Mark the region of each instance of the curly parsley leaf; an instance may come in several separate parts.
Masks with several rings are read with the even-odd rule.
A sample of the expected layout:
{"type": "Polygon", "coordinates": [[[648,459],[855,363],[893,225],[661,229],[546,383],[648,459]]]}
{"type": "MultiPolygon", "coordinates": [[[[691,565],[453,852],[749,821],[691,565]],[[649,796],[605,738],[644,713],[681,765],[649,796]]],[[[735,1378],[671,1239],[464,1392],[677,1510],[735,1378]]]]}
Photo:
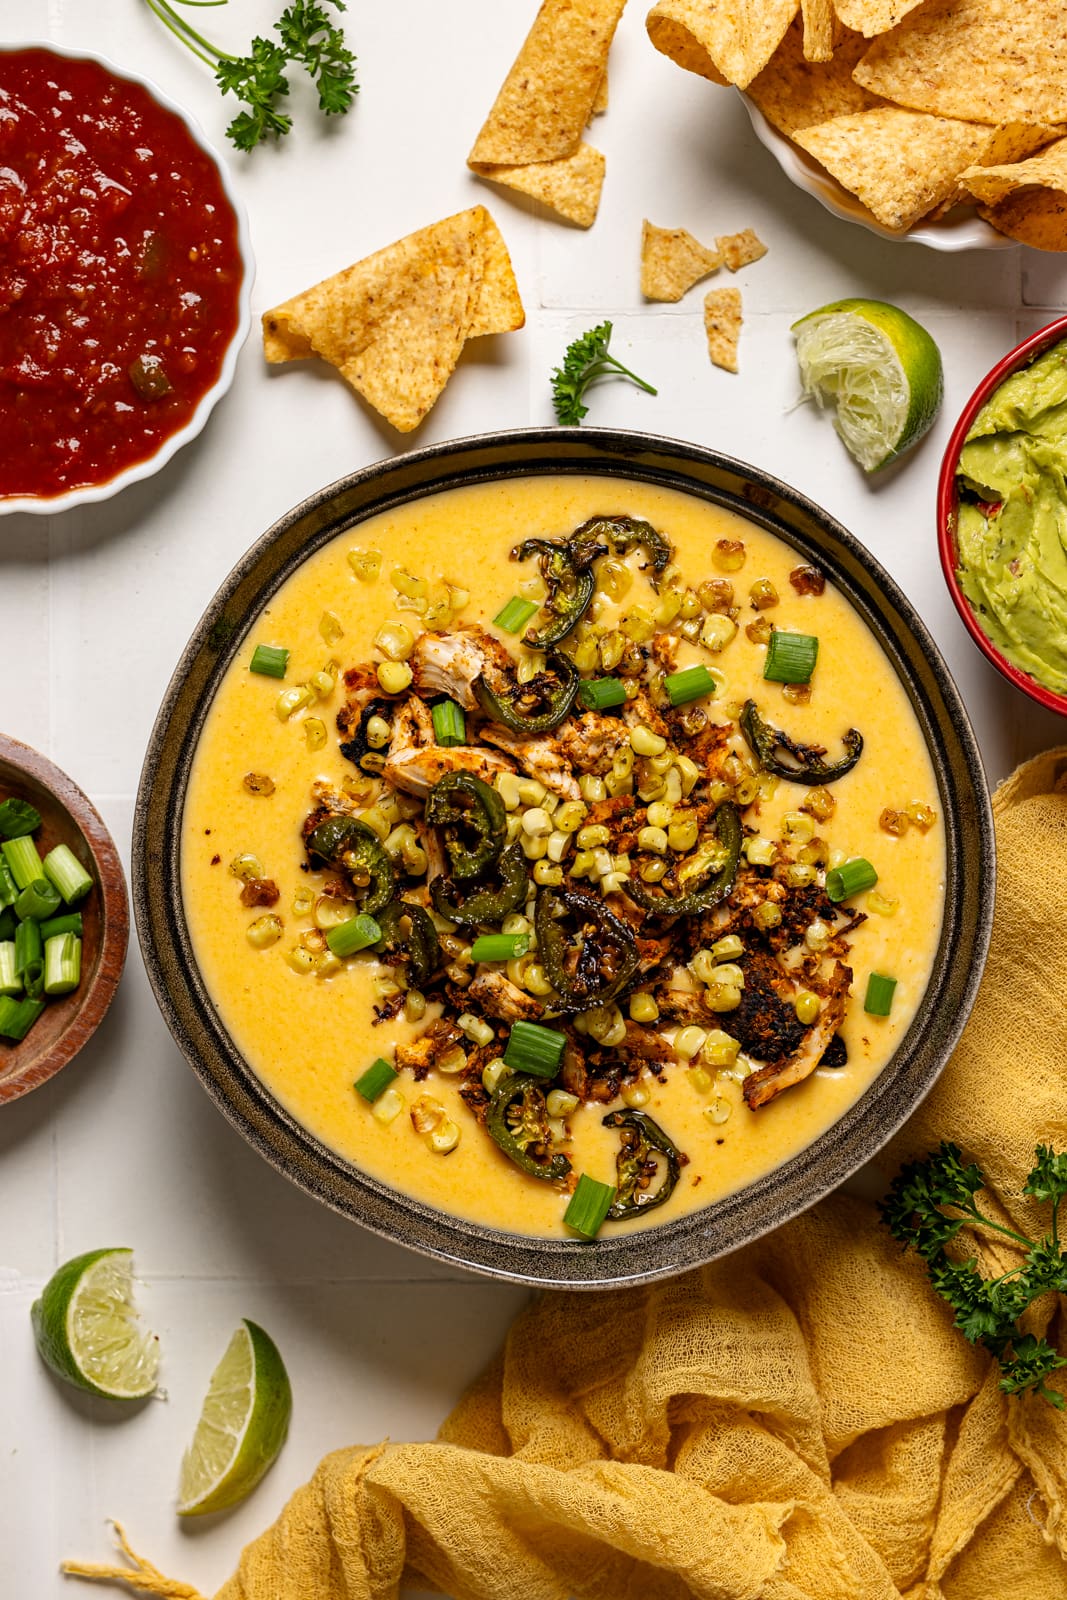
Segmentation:
{"type": "Polygon", "coordinates": [[[932,1288],[955,1310],[955,1326],[973,1344],[980,1344],[1001,1364],[1001,1387],[1007,1394],[1031,1390],[1061,1410],[1065,1405],[1064,1395],[1046,1385],[1044,1378],[1067,1363],[1045,1340],[1021,1332],[1018,1321],[1035,1300],[1050,1292],[1067,1293],[1067,1256],[1059,1249],[1058,1209],[1067,1191],[1067,1155],[1039,1145],[1023,1192],[1041,1203],[1052,1203],[1051,1231],[1036,1242],[982,1214],[975,1196],[986,1186],[980,1167],[965,1162],[958,1147],[944,1142],[937,1152],[900,1170],[881,1206],[882,1219],[896,1240],[923,1256],[932,1288]],[[987,1278],[979,1272],[976,1258],[956,1261],[945,1248],[965,1226],[1004,1234],[1026,1252],[1019,1265],[997,1278],[987,1278]]]}
{"type": "MultiPolygon", "coordinates": [[[[290,59],[303,64],[317,89],[320,109],[327,115],[344,114],[350,107],[357,90],[355,82],[354,54],[346,48],[343,32],[333,26],[324,7],[313,0],[294,0],[275,26],[290,59]]],[[[331,0],[339,11],[346,10],[343,0],[331,0]]]]}
{"type": "Polygon", "coordinates": [[[623,376],[648,393],[655,395],[658,391],[627,368],[610,353],[609,347],[613,326],[609,320],[582,335],[568,346],[562,366],[555,369],[552,375],[553,403],[558,422],[564,425],[578,425],[589,412],[582,399],[591,384],[605,376],[623,376]]]}

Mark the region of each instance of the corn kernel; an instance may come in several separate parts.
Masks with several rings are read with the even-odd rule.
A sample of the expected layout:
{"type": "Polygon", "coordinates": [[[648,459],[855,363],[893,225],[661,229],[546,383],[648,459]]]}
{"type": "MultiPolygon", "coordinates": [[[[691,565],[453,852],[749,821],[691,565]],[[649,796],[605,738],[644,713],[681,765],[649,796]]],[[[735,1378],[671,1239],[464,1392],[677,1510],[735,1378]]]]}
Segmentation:
{"type": "Polygon", "coordinates": [[[412,669],[406,662],[389,660],[377,665],[377,675],[380,686],[388,694],[399,694],[409,687],[413,679],[412,669]]]}
{"type": "Polygon", "coordinates": [[[519,840],[523,853],[527,860],[538,861],[542,859],[547,855],[548,841],[546,836],[532,836],[522,831],[519,836],[519,840]]]}
{"type": "MultiPolygon", "coordinates": [[[[533,873],[534,882],[540,886],[557,887],[563,883],[564,874],[561,866],[554,864],[549,859],[540,859],[535,862],[533,873]]],[[[551,848],[551,840],[547,846],[551,848]]]]}
{"type": "Polygon", "coordinates": [[[682,602],[681,595],[675,591],[669,590],[662,593],[659,602],[654,609],[653,615],[658,627],[668,627],[678,615],[682,602]]]}
{"type": "Polygon", "coordinates": [[[820,953],[825,950],[831,939],[833,931],[828,923],[821,919],[815,918],[805,932],[805,943],[808,949],[816,953],[820,953]]]}
{"type": "Polygon", "coordinates": [[[745,976],[742,968],[731,962],[717,962],[713,974],[712,982],[740,989],[745,988],[745,976]]]}
{"type": "Polygon", "coordinates": [[[356,547],[348,552],[347,559],[354,574],[360,581],[369,583],[375,581],[380,574],[382,555],[379,550],[356,547]]]}
{"type": "Polygon", "coordinates": [[[419,1022],[425,1015],[427,1004],[425,996],[419,990],[409,990],[405,997],[404,1006],[405,1019],[411,1022],[419,1022]]]}
{"type": "Polygon", "coordinates": [[[570,848],[572,841],[572,835],[555,829],[549,836],[547,854],[549,860],[554,863],[562,862],[570,848]]]}
{"type": "Polygon", "coordinates": [[[797,858],[800,862],[820,866],[825,866],[829,858],[829,847],[826,841],[816,836],[809,844],[802,847],[797,854],[797,858]]]}
{"type": "Polygon", "coordinates": [[[315,955],[312,951],[301,946],[296,946],[287,951],[285,957],[286,963],[295,974],[302,976],[309,975],[315,968],[315,955]]]}
{"type": "Polygon", "coordinates": [[[893,916],[899,908],[899,900],[885,895],[875,889],[867,895],[865,904],[868,911],[883,916],[893,916]]]}
{"type": "Polygon", "coordinates": [[[707,649],[714,653],[719,653],[733,640],[738,631],[736,621],[720,613],[713,613],[708,617],[701,630],[700,639],[707,649]]]}
{"type": "Polygon", "coordinates": [[[500,774],[495,781],[495,786],[507,811],[514,811],[520,804],[519,781],[514,773],[506,772],[500,774]]]}
{"type": "Polygon", "coordinates": [[[791,887],[797,888],[810,886],[816,879],[816,868],[810,864],[800,862],[787,864],[784,874],[785,881],[791,887]]]}
{"type": "Polygon", "coordinates": [[[694,621],[700,617],[703,609],[697,593],[691,589],[686,589],[683,594],[679,612],[683,622],[694,621]]]}
{"type": "Polygon", "coordinates": [[[766,901],[755,907],[751,914],[754,924],[762,930],[768,930],[781,924],[782,914],[778,905],[770,901],[766,901]]]}
{"type": "Polygon", "coordinates": [[[716,1096],[704,1113],[705,1118],[712,1124],[717,1126],[725,1124],[731,1116],[731,1104],[721,1096],[716,1096]]]}
{"type": "Polygon", "coordinates": [[[712,947],[712,954],[716,962],[727,962],[735,960],[745,952],[743,942],[738,935],[727,935],[716,941],[712,947]]]}
{"type": "Polygon", "coordinates": [[[295,891],[292,903],[292,912],[295,917],[305,917],[311,914],[316,900],[315,890],[303,885],[295,891]]]}
{"type": "Polygon", "coordinates": [[[506,844],[512,844],[523,835],[522,824],[521,817],[515,813],[507,817],[506,828],[506,844]]]}
{"type": "Polygon", "coordinates": [[[716,1029],[709,1032],[701,1051],[701,1059],[707,1066],[719,1069],[731,1067],[735,1064],[740,1048],[739,1041],[720,1029],[716,1029]]]}
{"type": "Polygon", "coordinates": [[[931,806],[918,802],[912,802],[906,809],[907,815],[912,823],[925,833],[933,827],[937,820],[937,813],[931,806]]]}
{"type": "Polygon", "coordinates": [[[494,1030],[487,1022],[472,1013],[463,1013],[457,1017],[456,1024],[462,1032],[476,1044],[483,1047],[491,1043],[494,1036],[494,1030]]]}
{"type": "Polygon", "coordinates": [[[576,879],[587,878],[592,876],[595,865],[593,851],[579,851],[576,855],[571,867],[571,876],[576,879]]]}
{"type": "Polygon", "coordinates": [[[801,705],[809,703],[812,697],[812,688],[810,684],[787,684],[783,685],[782,692],[783,696],[790,704],[801,705]]]}
{"type": "Polygon", "coordinates": [[[633,643],[642,644],[649,642],[656,632],[656,622],[653,613],[645,607],[636,606],[622,617],[620,625],[622,631],[633,643]]]}
{"type": "Polygon", "coordinates": [[[620,1097],[627,1106],[635,1109],[647,1105],[651,1097],[650,1090],[646,1083],[639,1080],[633,1083],[625,1085],[620,1092],[620,1097]]]}
{"type": "Polygon", "coordinates": [[[524,833],[532,838],[547,837],[553,830],[552,818],[543,807],[537,806],[524,811],[522,818],[522,825],[524,833]]]}
{"type": "Polygon", "coordinates": [[[246,929],[247,940],[255,948],[261,950],[271,947],[281,937],[283,930],[282,919],[275,914],[266,914],[255,919],[246,929]]]}
{"type": "Polygon", "coordinates": [[[758,611],[763,611],[777,605],[779,601],[779,594],[773,583],[768,578],[762,578],[755,581],[749,589],[749,597],[753,608],[758,611]]]}
{"type": "Polygon", "coordinates": [[[605,800],[607,792],[604,781],[601,777],[589,774],[583,774],[578,781],[580,792],[584,801],[591,804],[605,800]]]}
{"type": "Polygon", "coordinates": [[[698,586],[696,593],[705,609],[710,612],[727,613],[734,607],[734,586],[728,579],[708,579],[698,586]]]}
{"type": "Polygon", "coordinates": [[[298,685],[282,691],[275,704],[275,709],[278,719],[283,722],[287,721],[298,711],[303,709],[312,702],[314,696],[312,691],[305,685],[298,685]]]}
{"type": "Polygon", "coordinates": [[[549,1091],[546,1097],[546,1108],[550,1117],[559,1118],[568,1115],[578,1108],[579,1100],[577,1096],[564,1090],[556,1089],[549,1091]]]}
{"type": "Polygon", "coordinates": [[[697,1026],[693,1025],[682,1028],[675,1037],[673,1043],[676,1054],[687,1060],[691,1059],[699,1053],[707,1037],[707,1031],[697,1026]]]}
{"type": "Polygon", "coordinates": [[[630,568],[623,562],[610,558],[600,564],[599,583],[613,601],[620,601],[632,586],[633,574],[630,568]]]}
{"type": "Polygon", "coordinates": [[[402,1112],[405,1108],[406,1103],[402,1094],[394,1087],[389,1087],[375,1100],[371,1107],[371,1113],[375,1120],[383,1125],[387,1125],[394,1121],[402,1112]]]}
{"type": "Polygon", "coordinates": [[[591,672],[596,668],[598,659],[597,643],[595,639],[589,638],[581,641],[574,646],[571,653],[574,665],[582,672],[591,672]]]}
{"type": "Polygon", "coordinates": [[[798,1021],[807,1026],[813,1024],[820,1014],[821,1006],[818,996],[807,990],[803,990],[797,995],[794,1003],[794,1007],[798,1021]]]}
{"type": "Polygon", "coordinates": [[[518,786],[519,798],[524,807],[540,807],[545,799],[548,792],[543,784],[535,779],[519,779],[518,786]]]}
{"type": "Polygon", "coordinates": [[[642,881],[649,883],[659,882],[666,876],[669,869],[666,860],[661,858],[648,861],[642,864],[639,869],[639,875],[642,881]]]}
{"type": "Polygon", "coordinates": [[[766,645],[769,641],[773,629],[769,618],[761,615],[754,620],[745,625],[745,633],[750,642],[759,645],[766,645]]]}
{"type": "Polygon", "coordinates": [[[777,858],[777,848],[773,840],[756,835],[745,840],[743,848],[746,859],[752,866],[772,866],[777,858]]]}
{"type": "Polygon", "coordinates": [[[800,845],[809,843],[814,836],[814,822],[811,816],[798,811],[786,812],[782,818],[782,831],[783,837],[793,843],[800,845]]]}
{"type": "Polygon", "coordinates": [[[715,981],[706,987],[704,999],[709,1009],[718,1014],[726,1013],[739,1007],[741,999],[741,988],[730,983],[715,981]]]}
{"type": "Polygon", "coordinates": [[[647,991],[637,991],[630,997],[629,1006],[630,1019],[640,1023],[649,1023],[655,1021],[659,1016],[659,1007],[653,995],[647,991]]]}
{"type": "Polygon", "coordinates": [[[493,1094],[503,1079],[512,1076],[512,1069],[506,1064],[502,1058],[495,1058],[487,1064],[482,1073],[482,1084],[488,1093],[493,1094]]]}
{"type": "Polygon", "coordinates": [[[603,636],[599,641],[598,650],[601,668],[610,671],[617,667],[622,658],[626,645],[626,640],[623,634],[617,630],[612,630],[603,636]]]}
{"type": "Polygon", "coordinates": [[[830,790],[824,787],[810,789],[800,805],[800,810],[808,813],[818,821],[825,822],[832,816],[836,808],[836,800],[830,790]]]}
{"type": "Polygon", "coordinates": [[[556,829],[566,834],[574,833],[581,827],[587,812],[587,807],[582,801],[568,801],[558,807],[554,815],[554,825],[556,829]]]}
{"type": "Polygon", "coordinates": [[[713,560],[720,570],[731,572],[738,571],[744,564],[747,552],[745,545],[742,541],[722,538],[717,541],[713,551],[713,560]]]}
{"type": "Polygon", "coordinates": [[[702,1066],[689,1069],[687,1075],[688,1081],[695,1091],[702,1094],[706,1093],[711,1089],[713,1081],[711,1076],[702,1066]]]}
{"type": "Polygon", "coordinates": [[[611,837],[610,829],[602,824],[595,824],[582,827],[578,832],[576,842],[579,849],[583,851],[592,850],[610,843],[611,837]]]}
{"type": "Polygon", "coordinates": [[[424,1135],[425,1144],[434,1154],[445,1155],[454,1150],[460,1141],[461,1133],[457,1123],[446,1117],[424,1135]]]}
{"type": "Polygon", "coordinates": [[[668,835],[664,829],[656,827],[644,827],[637,832],[637,845],[640,850],[660,854],[664,854],[668,846],[668,835]]]}
{"type": "Polygon", "coordinates": [[[881,812],[879,818],[879,826],[881,830],[895,837],[901,837],[907,832],[910,820],[906,812],[886,807],[881,812]]]}

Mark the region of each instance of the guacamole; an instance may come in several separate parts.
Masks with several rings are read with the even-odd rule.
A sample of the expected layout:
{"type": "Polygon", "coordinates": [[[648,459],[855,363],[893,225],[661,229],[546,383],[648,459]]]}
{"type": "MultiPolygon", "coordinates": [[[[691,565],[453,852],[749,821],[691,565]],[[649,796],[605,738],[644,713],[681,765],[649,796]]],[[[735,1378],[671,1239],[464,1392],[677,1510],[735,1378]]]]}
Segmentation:
{"type": "Polygon", "coordinates": [[[960,496],[957,526],[958,578],[984,632],[1009,661],[1055,692],[1067,691],[1067,349],[1065,339],[1001,384],[978,414],[962,449],[957,472],[960,496]]]}

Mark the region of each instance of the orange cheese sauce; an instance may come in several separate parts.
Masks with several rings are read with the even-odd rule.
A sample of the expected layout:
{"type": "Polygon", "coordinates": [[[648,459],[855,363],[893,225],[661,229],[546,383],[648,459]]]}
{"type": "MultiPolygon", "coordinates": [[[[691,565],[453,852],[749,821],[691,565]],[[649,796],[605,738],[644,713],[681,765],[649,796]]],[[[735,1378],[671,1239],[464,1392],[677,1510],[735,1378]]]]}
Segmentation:
{"type": "MultiPolygon", "coordinates": [[[[849,1063],[838,1070],[823,1069],[754,1113],[745,1106],[738,1081],[723,1078],[701,1091],[683,1061],[668,1069],[645,1107],[690,1158],[670,1200],[630,1226],[650,1227],[715,1201],[778,1166],[829,1128],[885,1067],[922,997],[943,919],[944,853],[941,823],[894,838],[878,827],[880,812],[919,801],[938,809],[935,775],[906,694],[868,629],[841,593],[798,597],[788,579],[800,558],[776,537],[721,509],[669,489],[590,477],[528,479],[455,490],[369,519],[310,557],[273,598],[226,675],[209,712],[192,770],[182,830],[182,894],[196,958],[219,1015],[257,1076],[292,1116],[354,1166],[440,1210],[524,1235],[563,1236],[567,1195],[522,1173],[500,1152],[457,1095],[457,1080],[436,1073],[417,1088],[407,1073],[397,1081],[409,1104],[422,1089],[444,1102],[462,1130],[458,1147],[446,1156],[430,1151],[405,1112],[383,1127],[352,1087],[368,1064],[419,1029],[400,1019],[373,1027],[374,979],[382,973],[373,957],[357,956],[333,977],[296,974],[284,957],[313,922],[292,914],[295,892],[319,879],[302,871],[301,824],[313,805],[310,786],[319,778],[337,787],[355,771],[338,753],[333,722],[344,688],[284,722],[274,710],[281,689],[302,683],[332,656],[344,666],[371,658],[374,635],[384,621],[405,621],[418,632],[417,614],[397,610],[392,567],[471,591],[462,620],[486,625],[535,569],[509,562],[508,551],[522,536],[566,534],[591,515],[624,513],[646,518],[673,542],[676,563],[693,587],[719,573],[710,556],[719,538],[741,539],[748,554],[734,581],[740,631],[719,655],[685,645],[678,665],[701,659],[723,677],[716,700],[734,705],[752,695],[766,718],[803,742],[825,744],[834,760],[847,727],[860,728],[866,744],[858,765],[832,788],[837,810],[816,832],[834,849],[870,859],[879,872],[878,894],[897,903],[893,915],[873,914],[851,937],[852,994],[843,1028],[849,1063]],[[810,704],[795,706],[761,676],[766,650],[745,638],[749,587],[757,578],[770,578],[781,599],[769,615],[777,626],[817,634],[820,645],[810,704]],[[243,909],[229,862],[250,851],[280,888],[284,937],[262,952],[250,946],[244,930],[262,912],[243,909]],[[871,970],[898,979],[890,1018],[866,1017],[862,1001],[871,970]],[[248,672],[257,643],[285,646],[291,651],[285,683],[248,672]],[[383,551],[381,577],[370,583],[359,581],[346,557],[356,547],[383,551]],[[331,735],[322,749],[310,753],[303,723],[313,715],[325,721],[331,735]],[[249,771],[268,774],[276,787],[269,797],[250,795],[241,781],[249,771]],[[328,646],[318,628],[326,610],[340,618],[345,636],[328,646]],[[713,1100],[726,1101],[727,1119],[714,1124],[707,1114],[713,1100]]],[[[618,1136],[600,1126],[607,1107],[592,1104],[572,1115],[568,1150],[574,1169],[611,1183],[618,1136]]],[[[773,796],[744,812],[744,821],[773,839],[807,790],[783,781],[773,796]]],[[[634,555],[635,580],[620,606],[655,602],[634,555]]]]}

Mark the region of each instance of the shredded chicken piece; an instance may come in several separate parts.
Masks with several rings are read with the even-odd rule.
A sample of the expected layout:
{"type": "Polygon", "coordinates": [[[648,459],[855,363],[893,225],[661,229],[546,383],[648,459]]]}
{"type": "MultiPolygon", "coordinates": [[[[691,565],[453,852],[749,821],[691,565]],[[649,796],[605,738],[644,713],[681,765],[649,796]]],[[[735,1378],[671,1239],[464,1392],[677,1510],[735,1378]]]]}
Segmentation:
{"type": "Polygon", "coordinates": [[[851,969],[838,962],[830,982],[828,998],[818,1018],[808,1031],[800,1047],[784,1061],[766,1066],[747,1078],[743,1085],[744,1098],[751,1109],[755,1109],[767,1103],[783,1091],[808,1077],[816,1068],[843,1020],[852,973],[851,969]]]}
{"type": "Polygon", "coordinates": [[[493,970],[483,969],[478,971],[466,992],[468,1001],[476,1004],[491,1017],[505,1021],[527,1020],[532,1021],[542,1017],[544,1008],[539,1000],[522,990],[501,973],[493,970]]]}
{"type": "Polygon", "coordinates": [[[639,688],[637,693],[622,706],[622,717],[628,727],[633,728],[643,724],[661,737],[670,738],[671,729],[663,716],[653,704],[645,688],[639,688]]]}
{"type": "Polygon", "coordinates": [[[499,725],[486,722],[479,730],[479,738],[507,752],[525,773],[565,800],[576,800],[580,794],[578,783],[555,738],[544,736],[527,739],[499,725]]]}
{"type": "Polygon", "coordinates": [[[443,1018],[434,1020],[419,1036],[407,1043],[398,1043],[395,1048],[395,1063],[397,1068],[409,1068],[417,1080],[422,1079],[435,1064],[439,1057],[461,1041],[463,1036],[460,1029],[443,1018]]]}
{"type": "Polygon", "coordinates": [[[431,711],[418,696],[412,695],[401,706],[392,724],[392,737],[382,775],[387,785],[425,799],[432,787],[447,773],[462,770],[471,772],[491,784],[500,773],[513,770],[512,764],[503,758],[475,747],[440,747],[434,743],[434,732],[431,711]]]}
{"type": "Polygon", "coordinates": [[[611,770],[615,754],[629,744],[628,729],[617,719],[590,711],[564,722],[557,731],[556,735],[563,758],[572,766],[587,774],[602,775],[611,770]]]}
{"type": "Polygon", "coordinates": [[[413,669],[415,687],[423,694],[446,694],[468,712],[477,709],[478,703],[474,688],[475,681],[484,674],[495,687],[515,666],[506,648],[477,625],[457,625],[450,633],[442,634],[425,632],[417,638],[409,663],[413,669]]]}

